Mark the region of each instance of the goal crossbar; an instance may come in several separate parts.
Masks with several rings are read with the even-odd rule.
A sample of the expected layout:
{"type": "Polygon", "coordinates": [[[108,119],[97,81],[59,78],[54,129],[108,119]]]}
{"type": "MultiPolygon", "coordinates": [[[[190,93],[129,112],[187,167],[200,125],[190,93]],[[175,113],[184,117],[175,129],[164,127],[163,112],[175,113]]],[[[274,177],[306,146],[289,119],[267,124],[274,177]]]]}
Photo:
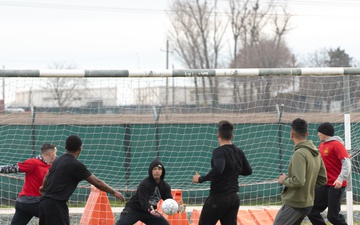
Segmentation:
{"type": "Polygon", "coordinates": [[[327,68],[266,68],[262,69],[254,68],[243,68],[221,69],[177,69],[171,70],[167,69],[151,70],[143,70],[139,69],[135,70],[96,70],[74,69],[49,69],[27,70],[23,70],[15,69],[17,70],[6,69],[0,70],[0,77],[80,77],[137,77],[227,77],[250,76],[309,76],[332,75],[360,75],[360,68],[334,67],[329,67],[327,68]]]}

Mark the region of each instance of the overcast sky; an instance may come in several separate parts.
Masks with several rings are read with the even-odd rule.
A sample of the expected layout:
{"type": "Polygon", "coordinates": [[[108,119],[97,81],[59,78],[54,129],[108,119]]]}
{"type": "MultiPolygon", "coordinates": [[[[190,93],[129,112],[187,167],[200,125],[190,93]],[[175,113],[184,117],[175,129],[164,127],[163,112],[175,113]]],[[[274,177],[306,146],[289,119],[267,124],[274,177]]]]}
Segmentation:
{"type": "MultiPolygon", "coordinates": [[[[166,65],[166,33],[169,28],[168,16],[166,11],[169,7],[169,0],[66,0],[36,0],[4,1],[0,0],[0,65],[6,69],[39,69],[48,68],[52,62],[73,62],[81,69],[164,69],[166,65]]],[[[322,48],[342,48],[352,57],[360,61],[359,27],[360,15],[360,1],[356,0],[289,0],[289,11],[293,16],[291,22],[292,30],[286,37],[289,46],[298,57],[322,48]]],[[[181,66],[170,53],[170,67],[181,68],[181,66]]]]}

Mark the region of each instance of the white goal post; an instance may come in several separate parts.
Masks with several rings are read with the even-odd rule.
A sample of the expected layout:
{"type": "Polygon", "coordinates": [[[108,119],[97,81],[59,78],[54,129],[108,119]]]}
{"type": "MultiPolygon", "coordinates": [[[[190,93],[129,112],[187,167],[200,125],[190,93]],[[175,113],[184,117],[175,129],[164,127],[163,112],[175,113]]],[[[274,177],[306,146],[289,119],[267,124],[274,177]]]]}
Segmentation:
{"type": "MultiPolygon", "coordinates": [[[[350,178],[347,180],[348,184],[346,190],[346,200],[347,216],[348,220],[347,221],[348,225],[353,225],[353,215],[354,217],[353,208],[353,198],[352,183],[351,172],[350,174],[350,178]]],[[[352,149],[351,146],[351,119],[350,114],[346,113],[345,115],[344,113],[344,118],[345,142],[345,147],[350,154],[352,149]]]]}
{"type": "MultiPolygon", "coordinates": [[[[127,199],[133,194],[138,184],[148,173],[149,162],[159,156],[166,168],[166,179],[173,189],[181,189],[184,202],[189,206],[201,206],[209,191],[209,183],[191,184],[191,179],[195,171],[204,174],[209,171],[211,152],[217,146],[216,125],[220,120],[229,120],[235,124],[235,137],[233,142],[244,151],[253,169],[253,175],[239,178],[241,204],[240,208],[250,206],[262,209],[281,205],[280,193],[282,188],[277,182],[278,174],[287,172],[288,163],[293,152],[293,144],[289,138],[290,124],[295,118],[304,118],[309,124],[309,138],[318,146],[317,127],[321,122],[331,122],[335,128],[335,134],[345,140],[346,148],[351,154],[352,171],[343,204],[348,206],[346,212],[348,224],[352,224],[354,220],[360,221],[353,212],[353,205],[360,203],[360,142],[356,137],[360,135],[360,68],[355,68],[236,68],[232,69],[130,70],[88,70],[78,69],[0,70],[0,143],[0,166],[16,163],[38,155],[42,144],[48,142],[58,146],[58,155],[64,153],[65,140],[68,135],[77,134],[84,140],[84,147],[79,159],[97,176],[124,193],[127,199]]],[[[24,173],[0,174],[0,208],[12,208],[24,181],[24,173]]],[[[73,207],[83,207],[89,195],[91,185],[82,181],[68,203],[73,207]]],[[[112,197],[108,196],[113,208],[122,205],[112,197]]]]}

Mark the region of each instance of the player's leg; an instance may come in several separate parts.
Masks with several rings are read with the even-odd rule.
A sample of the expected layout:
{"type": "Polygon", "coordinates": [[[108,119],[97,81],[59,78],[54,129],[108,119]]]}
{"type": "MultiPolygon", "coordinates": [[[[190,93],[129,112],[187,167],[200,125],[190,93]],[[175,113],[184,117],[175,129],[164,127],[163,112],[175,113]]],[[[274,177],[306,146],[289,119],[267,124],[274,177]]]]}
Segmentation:
{"type": "Polygon", "coordinates": [[[329,187],[328,192],[328,211],[327,218],[332,224],[343,225],[347,225],[347,224],[343,215],[340,214],[341,206],[341,202],[343,193],[345,189],[344,187],[340,188],[341,189],[336,189],[333,187],[329,187]]]}
{"type": "Polygon", "coordinates": [[[311,211],[308,215],[309,220],[310,220],[313,225],[326,225],[325,221],[322,216],[321,213],[322,212],[328,207],[328,192],[329,186],[322,186],[315,189],[315,196],[314,205],[311,211]]]}
{"type": "Polygon", "coordinates": [[[145,215],[144,215],[140,221],[141,221],[147,225],[170,225],[168,221],[162,216],[157,216],[151,215],[150,213],[145,215]]]}
{"type": "Polygon", "coordinates": [[[227,198],[227,199],[223,206],[223,207],[228,209],[227,210],[223,215],[220,220],[221,222],[221,224],[236,225],[237,225],[237,216],[239,209],[240,203],[240,199],[236,192],[225,197],[227,198]],[[227,204],[228,202],[229,204],[229,205],[227,204]]]}
{"type": "Polygon", "coordinates": [[[300,225],[303,220],[306,216],[306,213],[303,213],[291,207],[289,207],[285,205],[283,205],[279,210],[275,218],[273,225],[300,225]]]}
{"type": "Polygon", "coordinates": [[[141,216],[142,213],[134,212],[130,209],[128,208],[124,208],[120,215],[120,217],[118,221],[117,221],[115,225],[132,225],[136,223],[136,222],[140,220],[141,216]]]}
{"type": "Polygon", "coordinates": [[[16,201],[15,208],[15,213],[11,221],[11,225],[21,225],[26,224],[31,220],[33,216],[28,214],[24,209],[26,206],[27,205],[23,206],[24,203],[19,203],[21,202],[16,201]]]}
{"type": "Polygon", "coordinates": [[[222,218],[224,214],[226,214],[229,208],[230,208],[231,202],[229,202],[229,198],[226,196],[220,195],[222,196],[216,195],[217,196],[211,195],[206,199],[201,212],[199,221],[199,225],[214,225],[222,218]]]}
{"type": "Polygon", "coordinates": [[[67,205],[65,201],[59,201],[49,198],[47,198],[40,201],[39,210],[39,225],[46,225],[50,224],[53,225],[59,225],[70,224],[69,211],[67,205]]]}
{"type": "Polygon", "coordinates": [[[16,210],[13,219],[12,217],[11,225],[23,224],[27,224],[32,218],[33,217],[39,217],[39,199],[38,197],[26,196],[22,196],[16,200],[15,209],[16,210]]]}
{"type": "Polygon", "coordinates": [[[205,201],[201,212],[198,225],[215,225],[216,223],[220,218],[217,213],[215,208],[213,207],[215,203],[215,201],[214,196],[209,196],[205,201]]]}

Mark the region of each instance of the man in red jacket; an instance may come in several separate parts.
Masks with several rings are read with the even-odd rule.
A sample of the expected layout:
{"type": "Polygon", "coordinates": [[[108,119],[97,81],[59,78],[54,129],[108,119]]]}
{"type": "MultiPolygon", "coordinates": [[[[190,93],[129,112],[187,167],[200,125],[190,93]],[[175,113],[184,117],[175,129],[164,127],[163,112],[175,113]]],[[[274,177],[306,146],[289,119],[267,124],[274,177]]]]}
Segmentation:
{"type": "Polygon", "coordinates": [[[332,124],[328,122],[320,124],[318,128],[318,136],[321,142],[319,146],[319,150],[325,165],[327,172],[327,176],[328,180],[326,185],[318,188],[315,191],[315,196],[314,205],[308,217],[313,225],[324,225],[326,224],[320,213],[328,208],[327,218],[332,224],[341,225],[347,225],[344,216],[340,214],[342,195],[347,184],[346,181],[350,174],[351,163],[349,159],[349,155],[344,146],[343,141],[340,137],[334,135],[334,128],[332,124]]]}
{"type": "Polygon", "coordinates": [[[11,221],[11,225],[26,225],[34,216],[39,218],[39,203],[40,193],[39,189],[42,184],[45,175],[48,171],[52,163],[55,159],[57,150],[56,146],[51,144],[43,144],[41,148],[41,155],[37,156],[38,157],[28,159],[24,161],[13,164],[2,166],[0,166],[0,173],[16,173],[21,172],[25,173],[25,181],[22,190],[19,194],[15,206],[15,214],[11,221]]]}

